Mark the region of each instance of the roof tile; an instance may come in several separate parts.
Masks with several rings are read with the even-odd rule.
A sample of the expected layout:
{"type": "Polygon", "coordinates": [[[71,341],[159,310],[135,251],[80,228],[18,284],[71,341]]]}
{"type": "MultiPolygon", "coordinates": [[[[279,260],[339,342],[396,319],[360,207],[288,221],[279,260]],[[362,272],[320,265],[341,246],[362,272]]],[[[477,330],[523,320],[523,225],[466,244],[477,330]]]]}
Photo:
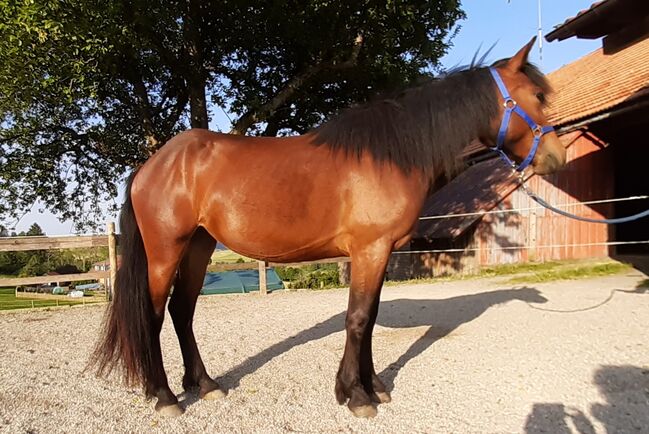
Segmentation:
{"type": "Polygon", "coordinates": [[[649,90],[649,38],[610,56],[604,55],[601,48],[549,74],[548,78],[555,92],[550,98],[550,104],[546,112],[551,123],[555,125],[563,125],[604,111],[624,102],[646,94],[649,90]]]}

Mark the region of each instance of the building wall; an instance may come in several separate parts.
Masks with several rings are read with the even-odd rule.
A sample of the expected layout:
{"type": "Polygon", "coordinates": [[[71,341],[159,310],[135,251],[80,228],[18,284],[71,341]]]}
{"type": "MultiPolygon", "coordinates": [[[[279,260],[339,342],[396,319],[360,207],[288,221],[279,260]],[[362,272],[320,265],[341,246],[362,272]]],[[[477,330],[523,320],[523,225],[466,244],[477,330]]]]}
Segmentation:
{"type": "MultiPolygon", "coordinates": [[[[428,249],[467,248],[464,253],[427,253],[404,255],[393,255],[388,271],[391,279],[469,273],[483,266],[538,260],[542,261],[602,257],[608,256],[609,248],[601,245],[576,247],[570,245],[608,242],[609,238],[609,226],[601,224],[581,222],[561,216],[545,209],[533,209],[514,213],[490,214],[482,218],[480,222],[458,239],[445,245],[437,243],[428,245],[428,249]]],[[[610,198],[614,197],[614,160],[611,155],[611,149],[603,149],[603,145],[596,137],[586,134],[563,136],[564,141],[573,140],[567,149],[567,166],[558,173],[546,177],[534,176],[527,182],[530,188],[551,204],[562,204],[610,198]]],[[[518,209],[539,207],[520,189],[516,189],[501,201],[495,209],[518,209]]],[[[578,215],[596,218],[608,217],[613,214],[613,204],[581,205],[564,208],[578,215]]],[[[425,250],[421,245],[417,246],[413,244],[411,248],[425,250]]]]}
{"type": "MultiPolygon", "coordinates": [[[[530,247],[504,251],[495,249],[482,251],[480,261],[481,265],[534,260],[555,260],[603,257],[608,256],[608,247],[600,245],[578,247],[570,245],[581,244],[603,243],[609,240],[609,227],[603,224],[582,222],[564,217],[546,209],[532,209],[506,219],[491,218],[481,222],[477,231],[481,248],[499,247],[503,244],[516,246],[516,244],[530,247]]],[[[602,149],[603,144],[594,136],[580,135],[567,149],[568,162],[566,167],[558,173],[547,177],[536,176],[530,179],[529,184],[530,188],[551,204],[563,204],[612,198],[614,194],[614,168],[611,153],[612,149],[602,149]]],[[[571,206],[565,209],[578,215],[594,218],[601,218],[613,215],[613,204],[571,206]]],[[[537,206],[521,189],[517,189],[509,197],[505,198],[506,205],[513,208],[533,208],[537,206]]]]}

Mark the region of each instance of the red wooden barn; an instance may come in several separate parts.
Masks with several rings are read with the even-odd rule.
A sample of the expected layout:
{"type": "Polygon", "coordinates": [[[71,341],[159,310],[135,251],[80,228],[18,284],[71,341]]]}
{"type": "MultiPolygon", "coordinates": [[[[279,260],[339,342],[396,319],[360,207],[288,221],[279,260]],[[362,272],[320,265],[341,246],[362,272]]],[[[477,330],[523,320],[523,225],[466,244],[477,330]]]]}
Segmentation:
{"type": "MultiPolygon", "coordinates": [[[[445,252],[394,254],[388,270],[389,277],[394,279],[476,271],[482,266],[538,260],[555,260],[604,257],[615,255],[649,255],[649,219],[617,226],[578,222],[539,208],[520,188],[500,160],[488,157],[482,145],[474,143],[467,149],[468,169],[430,198],[421,216],[431,216],[517,208],[519,212],[485,214],[439,219],[421,220],[414,240],[402,250],[411,251],[450,250],[445,252]],[[626,244],[635,241],[646,242],[642,244],[626,244]]],[[[561,139],[567,148],[568,164],[561,172],[547,177],[529,175],[528,185],[549,203],[562,204],[649,195],[649,38],[609,55],[600,49],[548,75],[555,92],[550,102],[549,121],[559,130],[561,139]]],[[[579,215],[595,217],[621,217],[649,208],[649,199],[572,206],[565,209],[579,215]]]]}

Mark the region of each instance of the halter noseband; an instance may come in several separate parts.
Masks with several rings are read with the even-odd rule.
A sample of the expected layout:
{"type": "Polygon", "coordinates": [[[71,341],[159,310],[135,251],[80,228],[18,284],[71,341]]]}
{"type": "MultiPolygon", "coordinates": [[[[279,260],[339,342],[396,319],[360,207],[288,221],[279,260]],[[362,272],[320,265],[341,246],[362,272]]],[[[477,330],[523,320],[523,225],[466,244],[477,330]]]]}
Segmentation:
{"type": "Polygon", "coordinates": [[[555,130],[552,126],[540,126],[521,108],[517,104],[515,100],[511,97],[505,85],[496,69],[492,67],[489,70],[496,83],[502,97],[503,97],[505,110],[497,137],[496,146],[491,149],[499,154],[506,163],[517,171],[521,172],[530,165],[534,158],[541,140],[542,136],[555,130]],[[517,166],[515,162],[510,159],[504,151],[503,147],[512,112],[518,114],[528,125],[534,133],[534,138],[532,146],[526,158],[517,166]]]}

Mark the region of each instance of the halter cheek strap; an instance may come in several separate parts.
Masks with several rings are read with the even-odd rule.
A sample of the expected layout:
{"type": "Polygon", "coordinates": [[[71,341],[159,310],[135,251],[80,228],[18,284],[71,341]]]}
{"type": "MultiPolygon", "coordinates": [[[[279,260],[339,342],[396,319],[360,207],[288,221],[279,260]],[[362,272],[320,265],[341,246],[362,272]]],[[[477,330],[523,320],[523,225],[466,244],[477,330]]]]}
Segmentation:
{"type": "Polygon", "coordinates": [[[521,108],[517,104],[515,100],[511,97],[502,79],[496,69],[492,67],[489,70],[497,86],[504,101],[504,105],[505,109],[498,133],[495,147],[491,149],[499,154],[502,159],[510,166],[520,172],[530,165],[535,156],[542,137],[548,133],[554,131],[553,126],[540,126],[521,108]],[[515,113],[523,119],[534,133],[534,138],[531,149],[525,159],[517,166],[515,162],[504,152],[503,147],[506,135],[512,114],[515,113]]]}

